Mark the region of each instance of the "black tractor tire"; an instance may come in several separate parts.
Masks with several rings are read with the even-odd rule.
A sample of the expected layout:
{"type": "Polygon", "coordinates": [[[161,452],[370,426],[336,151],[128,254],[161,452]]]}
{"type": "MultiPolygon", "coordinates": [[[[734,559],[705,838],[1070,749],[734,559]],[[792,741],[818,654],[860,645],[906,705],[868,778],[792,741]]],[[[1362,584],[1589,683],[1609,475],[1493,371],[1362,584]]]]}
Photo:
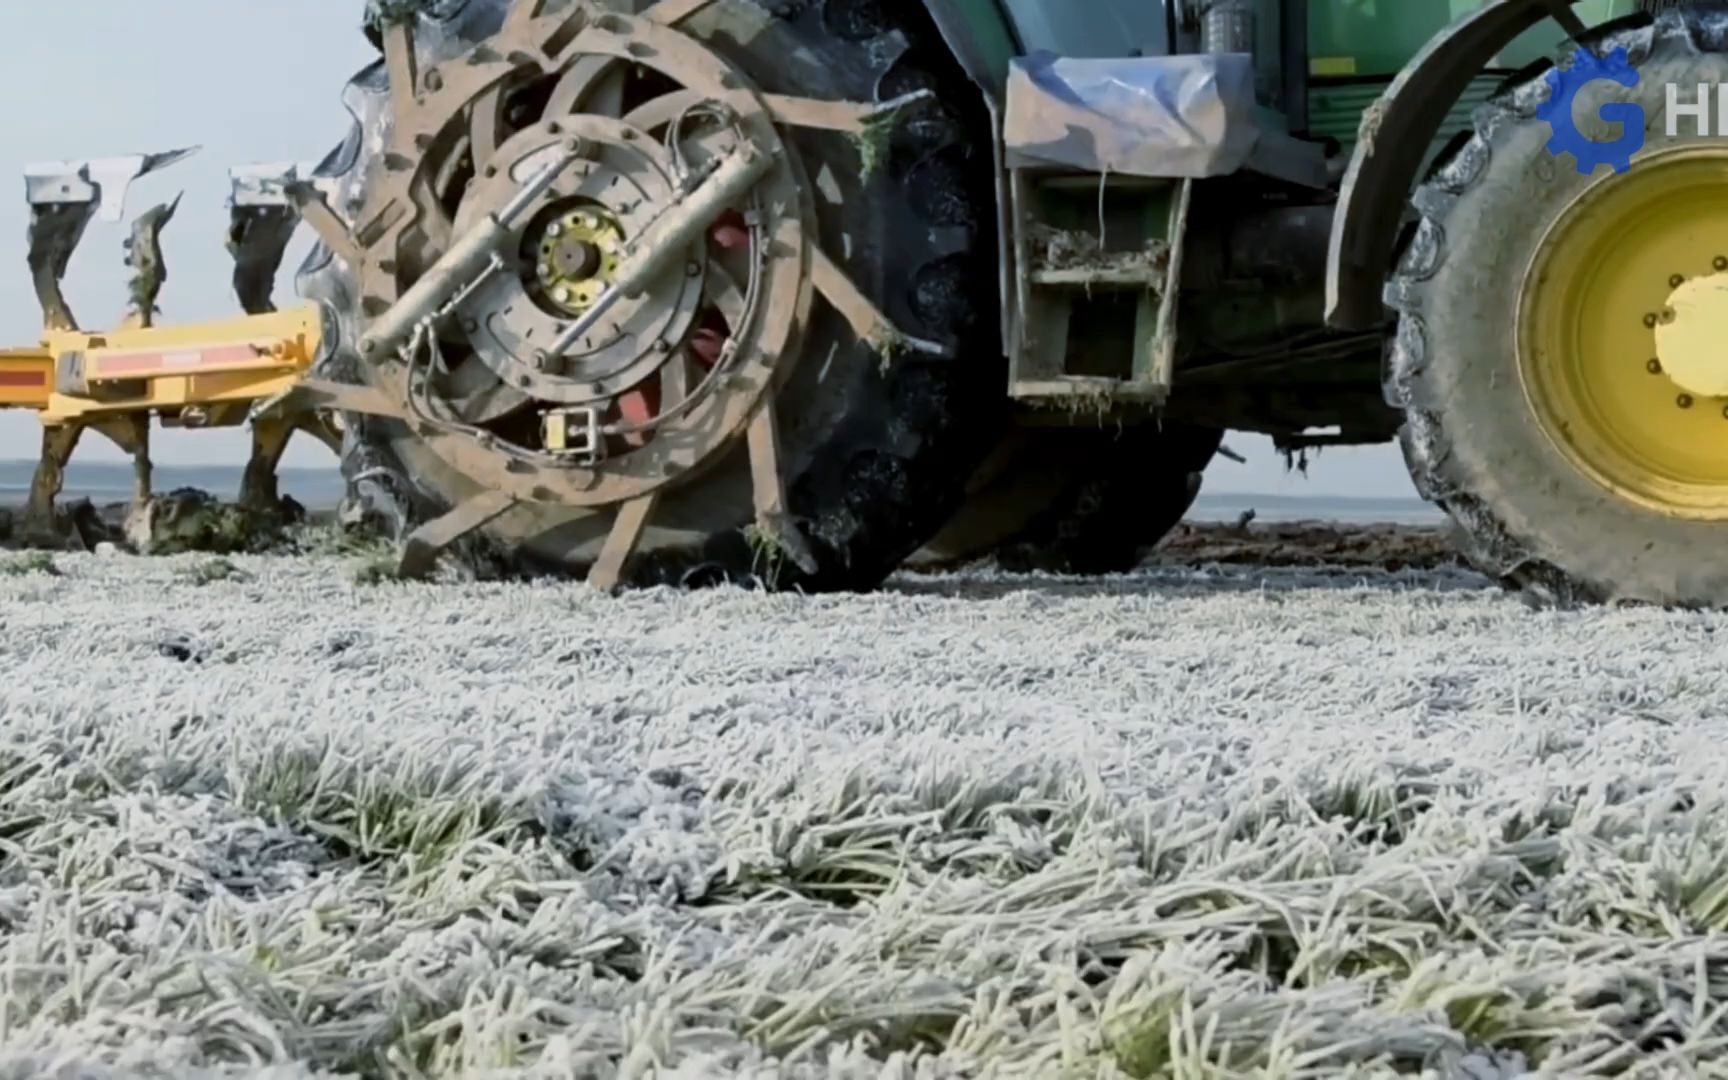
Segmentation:
{"type": "MultiPolygon", "coordinates": [[[[1553,603],[1628,601],[1687,606],[1728,605],[1728,524],[1668,516],[1635,504],[1597,484],[1553,447],[1523,391],[1517,351],[1517,304],[1524,276],[1550,225],[1592,180],[1546,149],[1552,131],[1535,110],[1550,98],[1544,71],[1532,71],[1477,112],[1474,132],[1441,161],[1414,199],[1421,218],[1387,287],[1386,301],[1400,315],[1386,370],[1386,400],[1406,414],[1399,441],[1421,495],[1445,509],[1459,526],[1464,554],[1479,570],[1507,586],[1553,603]]],[[[1614,99],[1642,102],[1651,121],[1645,154],[1697,139],[1670,139],[1661,123],[1666,83],[1728,82],[1728,25],[1719,11],[1632,18],[1601,29],[1593,42],[1600,52],[1622,47],[1641,76],[1638,88],[1613,87],[1614,99]]]]}
{"type": "MultiPolygon", "coordinates": [[[[904,333],[950,346],[948,357],[906,351],[886,358],[861,341],[820,298],[803,338],[801,363],[777,398],[790,510],[819,566],[814,574],[765,553],[748,538],[753,512],[747,456],[741,444],[701,477],[664,493],[625,577],[630,585],[748,582],[772,588],[818,591],[872,589],[940,528],[962,497],[965,480],[998,436],[1007,412],[996,281],[997,252],[990,125],[979,94],[960,69],[922,6],[865,0],[719,0],[689,22],[687,30],[738,66],[764,90],[838,100],[885,101],[928,87],[937,99],[900,122],[874,171],[860,168],[860,148],[845,136],[800,130],[785,133],[811,183],[819,242],[904,333]]],[[[351,515],[409,529],[473,493],[473,484],[437,462],[405,425],[373,418],[362,421],[344,464],[350,479],[369,478],[351,515]]],[[[604,517],[575,521],[554,511],[538,535],[510,549],[507,563],[537,572],[581,573],[592,563],[607,532],[604,517]]],[[[368,174],[368,139],[350,136],[347,168],[368,174]]],[[[354,81],[375,95],[388,85],[379,64],[354,81]]],[[[463,18],[484,28],[473,8],[508,8],[508,0],[472,0],[463,18]]]]}
{"type": "Polygon", "coordinates": [[[1201,490],[1204,473],[1222,443],[1222,430],[1146,420],[1127,428],[1028,429],[1004,446],[987,473],[977,478],[970,499],[922,554],[927,564],[955,564],[993,556],[1005,570],[1099,576],[1129,571],[1188,514],[1201,490]]]}

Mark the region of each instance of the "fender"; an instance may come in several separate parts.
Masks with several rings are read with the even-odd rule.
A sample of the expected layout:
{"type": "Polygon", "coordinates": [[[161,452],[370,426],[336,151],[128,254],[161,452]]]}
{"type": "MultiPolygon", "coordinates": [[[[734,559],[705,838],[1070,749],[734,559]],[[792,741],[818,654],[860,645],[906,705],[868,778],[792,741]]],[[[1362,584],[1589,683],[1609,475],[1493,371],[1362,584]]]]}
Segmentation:
{"type": "Polygon", "coordinates": [[[1360,139],[1343,182],[1329,248],[1326,284],[1327,325],[1340,330],[1360,331],[1376,328],[1385,322],[1383,291],[1406,208],[1428,149],[1448,114],[1470,84],[1504,48],[1545,18],[1554,18],[1570,37],[1578,38],[1586,29],[1571,6],[1579,0],[1497,0],[1456,21],[1407,63],[1363,122],[1396,137],[1360,139]]]}
{"type": "Polygon", "coordinates": [[[993,109],[999,108],[1010,60],[1022,50],[1011,23],[996,0],[922,0],[946,45],[968,76],[979,88],[993,109]]]}

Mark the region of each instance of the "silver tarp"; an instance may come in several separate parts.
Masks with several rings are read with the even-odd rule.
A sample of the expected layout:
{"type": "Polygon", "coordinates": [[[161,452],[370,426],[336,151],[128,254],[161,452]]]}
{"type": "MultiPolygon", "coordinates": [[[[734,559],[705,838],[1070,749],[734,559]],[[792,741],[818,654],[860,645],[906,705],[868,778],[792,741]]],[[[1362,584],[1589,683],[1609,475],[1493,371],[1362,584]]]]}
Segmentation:
{"type": "Polygon", "coordinates": [[[1255,70],[1248,55],[1195,55],[1118,59],[1075,59],[1041,53],[1014,60],[1008,79],[1005,136],[1009,167],[1046,165],[1156,177],[1210,177],[1234,173],[1249,163],[1261,136],[1255,113],[1255,70]]]}

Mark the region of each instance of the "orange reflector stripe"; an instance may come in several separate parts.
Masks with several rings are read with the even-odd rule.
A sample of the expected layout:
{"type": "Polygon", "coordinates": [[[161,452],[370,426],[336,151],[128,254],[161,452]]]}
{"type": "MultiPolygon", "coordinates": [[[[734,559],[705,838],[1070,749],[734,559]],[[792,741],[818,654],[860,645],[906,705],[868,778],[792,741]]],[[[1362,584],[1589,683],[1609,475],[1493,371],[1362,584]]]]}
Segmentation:
{"type": "Polygon", "coordinates": [[[205,367],[230,365],[255,361],[270,361],[270,355],[249,344],[170,352],[147,352],[105,355],[92,359],[90,377],[109,378],[121,375],[141,375],[153,373],[173,373],[205,367]]]}

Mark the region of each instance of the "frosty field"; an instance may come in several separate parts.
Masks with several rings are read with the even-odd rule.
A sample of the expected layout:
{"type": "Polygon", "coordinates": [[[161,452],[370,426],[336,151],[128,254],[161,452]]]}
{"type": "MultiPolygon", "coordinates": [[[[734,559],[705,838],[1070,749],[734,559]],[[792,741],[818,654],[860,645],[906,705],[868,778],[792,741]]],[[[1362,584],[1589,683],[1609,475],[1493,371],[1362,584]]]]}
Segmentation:
{"type": "Polygon", "coordinates": [[[566,584],[355,585],[341,560],[235,559],[245,577],[221,577],[206,560],[58,557],[58,575],[0,572],[0,1076],[805,1076],[880,1077],[1307,1076],[1728,1075],[1728,616],[1634,610],[1534,611],[1463,573],[1158,570],[1108,584],[973,576],[903,579],[875,597],[799,598],[729,590],[606,597],[566,584]]]}

